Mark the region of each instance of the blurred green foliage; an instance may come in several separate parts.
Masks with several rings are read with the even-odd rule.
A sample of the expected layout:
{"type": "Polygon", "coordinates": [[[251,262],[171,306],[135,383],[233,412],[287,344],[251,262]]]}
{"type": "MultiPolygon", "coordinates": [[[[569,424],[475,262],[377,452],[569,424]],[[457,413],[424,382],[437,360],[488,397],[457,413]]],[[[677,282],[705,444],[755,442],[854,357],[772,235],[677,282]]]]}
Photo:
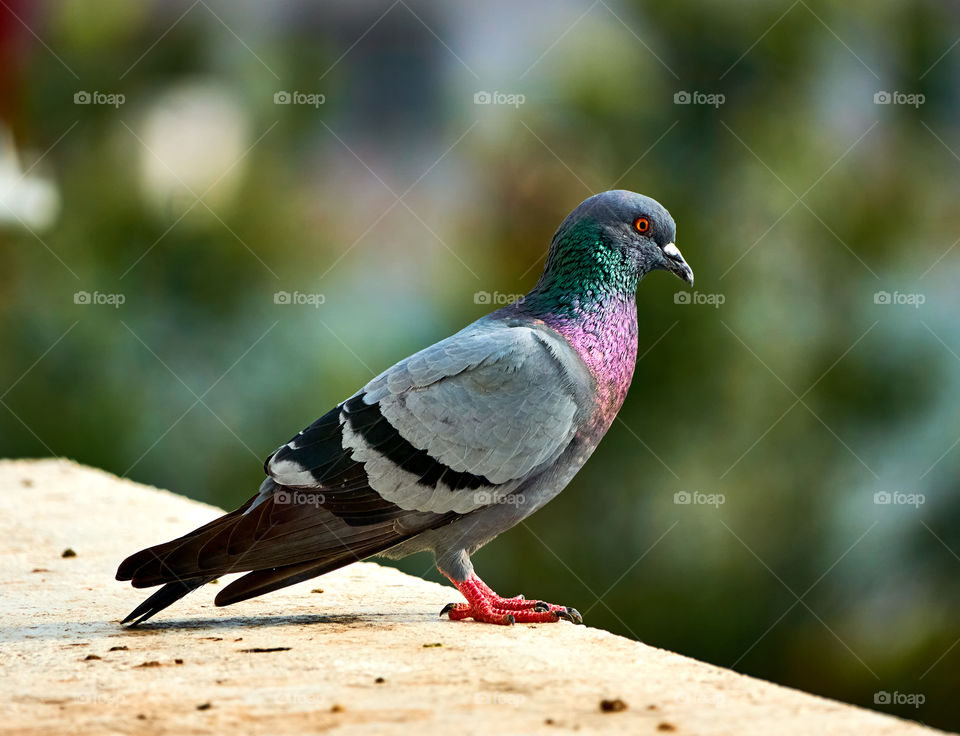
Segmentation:
{"type": "MultiPolygon", "coordinates": [[[[245,500],[261,481],[260,463],[273,449],[383,368],[489,311],[474,294],[522,294],[534,284],[552,231],[567,212],[591,193],[619,185],[656,197],[678,222],[678,244],[697,275],[696,294],[723,296],[722,306],[678,303],[679,281],[654,273],[638,289],[641,359],[622,415],[585,469],[556,501],[476,555],[477,568],[496,589],[575,604],[591,624],[774,681],[944,727],[958,728],[960,523],[958,236],[960,25],[956,3],[542,3],[516,10],[476,3],[454,9],[437,3],[279,4],[71,2],[13,3],[3,18],[2,114],[27,174],[56,186],[61,212],[44,227],[5,215],[0,236],[0,401],[0,452],[4,456],[62,455],[230,508],[245,500]],[[473,104],[480,90],[524,95],[520,106],[473,104]],[[125,95],[123,105],[73,104],[77,91],[125,95]],[[124,295],[122,306],[74,303],[76,292],[124,295]],[[324,95],[323,104],[274,104],[279,91],[324,95]],[[882,703],[882,691],[923,694],[920,708],[882,703]],[[673,103],[682,91],[724,96],[720,106],[673,103]],[[274,303],[276,292],[324,295],[322,305],[274,303]],[[922,104],[875,104],[882,91],[924,96],[922,104]],[[724,497],[718,506],[675,502],[684,491],[724,497]],[[923,296],[923,305],[884,304],[882,294],[923,296]],[[923,495],[920,505],[881,502],[894,492],[923,495]]],[[[413,558],[401,568],[436,579],[428,559],[413,558]]]]}

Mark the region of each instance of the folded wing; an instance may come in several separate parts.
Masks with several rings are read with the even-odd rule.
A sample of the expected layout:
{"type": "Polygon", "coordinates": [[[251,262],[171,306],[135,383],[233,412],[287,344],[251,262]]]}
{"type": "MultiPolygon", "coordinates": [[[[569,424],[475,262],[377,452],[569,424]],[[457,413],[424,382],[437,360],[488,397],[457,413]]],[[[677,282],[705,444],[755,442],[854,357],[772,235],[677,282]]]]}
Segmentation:
{"type": "MultiPolygon", "coordinates": [[[[377,377],[339,407],[342,446],[364,466],[366,484],[382,498],[403,509],[437,513],[469,513],[518,488],[522,483],[550,465],[569,444],[588,405],[592,379],[576,353],[556,334],[526,326],[507,327],[479,323],[404,360],[377,377]]],[[[331,431],[315,423],[277,451],[266,464],[267,473],[280,485],[304,488],[329,488],[342,468],[330,453],[331,431]]]]}

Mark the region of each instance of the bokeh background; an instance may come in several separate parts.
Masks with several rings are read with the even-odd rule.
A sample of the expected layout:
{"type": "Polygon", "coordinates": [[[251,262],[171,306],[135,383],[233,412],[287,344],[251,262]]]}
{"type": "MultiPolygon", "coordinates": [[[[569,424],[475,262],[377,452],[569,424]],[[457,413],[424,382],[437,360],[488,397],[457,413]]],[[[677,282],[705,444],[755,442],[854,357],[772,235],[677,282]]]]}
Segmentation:
{"type": "MultiPolygon", "coordinates": [[[[574,604],[593,625],[780,683],[948,728],[960,727],[956,685],[960,668],[960,413],[960,246],[960,6],[955,2],[629,2],[339,2],[4,0],[0,20],[0,456],[62,456],[231,508],[247,498],[261,481],[261,461],[278,445],[393,362],[454,331],[535,284],[551,234],[565,214],[589,194],[619,186],[657,197],[678,222],[678,244],[698,276],[694,291],[662,272],[648,277],[638,291],[641,360],[619,421],[565,494],[475,556],[478,569],[495,588],[574,604]]],[[[412,558],[400,567],[436,579],[428,558],[412,558]]]]}

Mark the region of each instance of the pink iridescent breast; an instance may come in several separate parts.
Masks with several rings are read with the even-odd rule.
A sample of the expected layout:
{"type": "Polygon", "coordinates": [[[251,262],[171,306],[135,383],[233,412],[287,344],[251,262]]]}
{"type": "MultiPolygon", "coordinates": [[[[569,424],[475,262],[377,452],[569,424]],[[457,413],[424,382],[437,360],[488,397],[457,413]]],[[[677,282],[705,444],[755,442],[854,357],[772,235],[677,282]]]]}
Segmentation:
{"type": "Polygon", "coordinates": [[[597,409],[590,430],[603,432],[609,427],[623,403],[631,382],[636,362],[638,328],[635,302],[631,299],[608,304],[602,309],[589,314],[580,314],[577,319],[547,318],[543,322],[565,337],[583,359],[597,382],[597,409]]]}

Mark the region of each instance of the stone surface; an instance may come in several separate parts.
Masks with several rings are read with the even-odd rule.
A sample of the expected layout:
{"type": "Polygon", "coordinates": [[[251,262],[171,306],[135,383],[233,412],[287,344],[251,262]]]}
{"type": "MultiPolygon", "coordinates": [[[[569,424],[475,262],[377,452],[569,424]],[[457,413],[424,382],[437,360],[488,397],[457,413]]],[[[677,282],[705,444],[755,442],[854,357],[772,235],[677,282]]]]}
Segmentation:
{"type": "Polygon", "coordinates": [[[281,734],[335,730],[339,734],[563,733],[567,732],[740,734],[930,734],[932,729],[743,676],[595,629],[565,623],[504,628],[438,619],[440,607],[457,597],[457,591],[370,563],[361,563],[267,596],[221,609],[212,606],[215,589],[201,588],[139,629],[125,630],[117,622],[147,595],[113,579],[119,560],[144,546],[177,536],[221,513],[212,507],[63,460],[0,461],[0,672],[0,723],[5,734],[281,734]]]}

